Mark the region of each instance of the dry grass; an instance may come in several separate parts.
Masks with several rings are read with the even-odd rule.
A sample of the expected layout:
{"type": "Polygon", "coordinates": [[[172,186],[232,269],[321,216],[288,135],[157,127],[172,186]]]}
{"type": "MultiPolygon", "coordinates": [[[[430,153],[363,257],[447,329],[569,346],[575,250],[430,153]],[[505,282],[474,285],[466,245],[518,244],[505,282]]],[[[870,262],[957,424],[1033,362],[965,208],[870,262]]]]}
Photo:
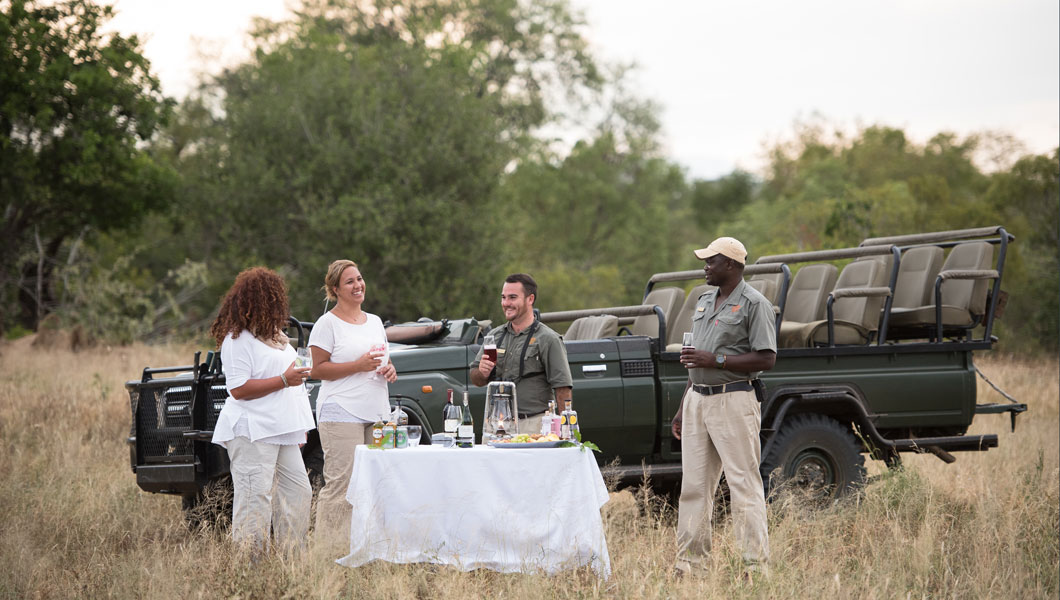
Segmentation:
{"type": "MultiPolygon", "coordinates": [[[[858,499],[818,511],[784,499],[769,506],[773,571],[750,586],[737,583],[738,568],[724,522],[716,535],[716,561],[710,574],[697,580],[673,580],[670,575],[674,549],[674,512],[645,489],[617,493],[606,507],[605,518],[614,574],[606,583],[581,570],[555,577],[458,571],[425,565],[374,564],[360,569],[339,568],[320,547],[292,560],[273,555],[252,568],[238,558],[219,532],[190,532],[182,525],[179,498],[139,492],[127,462],[128,402],[122,385],[145,367],[188,363],[193,349],[185,347],[96,348],[78,353],[32,348],[26,339],[0,346],[3,381],[0,385],[0,564],[0,598],[124,597],[363,598],[522,597],[644,598],[987,597],[1057,598],[1060,527],[1057,361],[988,356],[978,362],[991,379],[1031,407],[1012,434],[1005,415],[978,417],[972,431],[1000,433],[1000,448],[984,453],[964,453],[950,466],[931,456],[907,456],[905,470],[892,473],[875,468],[876,477],[858,499]]],[[[996,394],[981,384],[980,399],[994,401],[996,394]]]]}

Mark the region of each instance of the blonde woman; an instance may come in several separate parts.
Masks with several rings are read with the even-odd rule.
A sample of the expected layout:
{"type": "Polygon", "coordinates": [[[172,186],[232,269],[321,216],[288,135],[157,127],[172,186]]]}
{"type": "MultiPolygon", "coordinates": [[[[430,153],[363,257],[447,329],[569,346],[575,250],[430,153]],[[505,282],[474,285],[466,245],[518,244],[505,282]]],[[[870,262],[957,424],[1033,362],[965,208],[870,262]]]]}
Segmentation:
{"type": "Polygon", "coordinates": [[[318,429],[324,454],[324,486],[319,494],[315,529],[318,533],[331,532],[348,535],[351,509],[345,497],[353,466],[355,446],[371,443],[371,426],[380,416],[390,412],[388,382],[397,381],[396,369],[388,359],[386,334],[380,318],[363,310],[367,284],[355,262],[343,259],[332,262],[328,269],[323,288],[329,300],[337,304],[314,324],[308,343],[313,357],[312,377],[322,382],[317,399],[317,415],[318,429]]]}

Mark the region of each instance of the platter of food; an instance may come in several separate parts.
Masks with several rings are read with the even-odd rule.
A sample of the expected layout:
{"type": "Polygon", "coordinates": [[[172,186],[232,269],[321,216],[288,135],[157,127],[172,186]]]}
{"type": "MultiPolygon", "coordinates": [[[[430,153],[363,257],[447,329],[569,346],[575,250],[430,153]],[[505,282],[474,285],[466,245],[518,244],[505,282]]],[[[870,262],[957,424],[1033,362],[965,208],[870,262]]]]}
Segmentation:
{"type": "Polygon", "coordinates": [[[492,440],[487,444],[496,448],[552,448],[559,447],[570,443],[552,434],[547,435],[535,434],[519,434],[509,438],[492,440]]]}

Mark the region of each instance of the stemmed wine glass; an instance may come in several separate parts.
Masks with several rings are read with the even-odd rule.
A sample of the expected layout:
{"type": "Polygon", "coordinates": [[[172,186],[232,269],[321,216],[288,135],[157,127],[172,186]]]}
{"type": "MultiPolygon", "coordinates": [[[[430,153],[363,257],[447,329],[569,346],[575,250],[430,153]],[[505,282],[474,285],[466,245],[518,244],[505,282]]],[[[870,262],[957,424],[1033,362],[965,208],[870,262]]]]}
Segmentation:
{"type": "Polygon", "coordinates": [[[382,378],[381,371],[387,363],[387,347],[383,344],[373,344],[370,349],[370,353],[377,354],[382,353],[382,356],[378,356],[381,360],[380,367],[376,368],[372,376],[373,379],[378,380],[382,378]]]}

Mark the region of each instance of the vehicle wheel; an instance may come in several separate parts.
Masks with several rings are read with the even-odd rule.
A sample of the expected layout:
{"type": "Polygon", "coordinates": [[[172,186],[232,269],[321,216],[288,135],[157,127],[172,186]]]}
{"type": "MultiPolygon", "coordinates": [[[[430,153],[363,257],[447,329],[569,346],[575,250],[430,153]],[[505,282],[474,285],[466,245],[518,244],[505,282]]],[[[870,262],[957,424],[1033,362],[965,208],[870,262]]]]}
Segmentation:
{"type": "Polygon", "coordinates": [[[197,493],[182,495],[182,512],[186,525],[193,530],[211,526],[221,530],[227,529],[230,524],[232,515],[233,492],[232,481],[230,475],[225,475],[210,482],[197,493]]]}
{"type": "Polygon", "coordinates": [[[762,462],[761,470],[768,497],[782,486],[787,485],[821,499],[834,499],[850,492],[865,482],[864,458],[860,451],[861,446],[851,429],[826,416],[813,414],[795,415],[783,423],[768,454],[762,462]]]}

